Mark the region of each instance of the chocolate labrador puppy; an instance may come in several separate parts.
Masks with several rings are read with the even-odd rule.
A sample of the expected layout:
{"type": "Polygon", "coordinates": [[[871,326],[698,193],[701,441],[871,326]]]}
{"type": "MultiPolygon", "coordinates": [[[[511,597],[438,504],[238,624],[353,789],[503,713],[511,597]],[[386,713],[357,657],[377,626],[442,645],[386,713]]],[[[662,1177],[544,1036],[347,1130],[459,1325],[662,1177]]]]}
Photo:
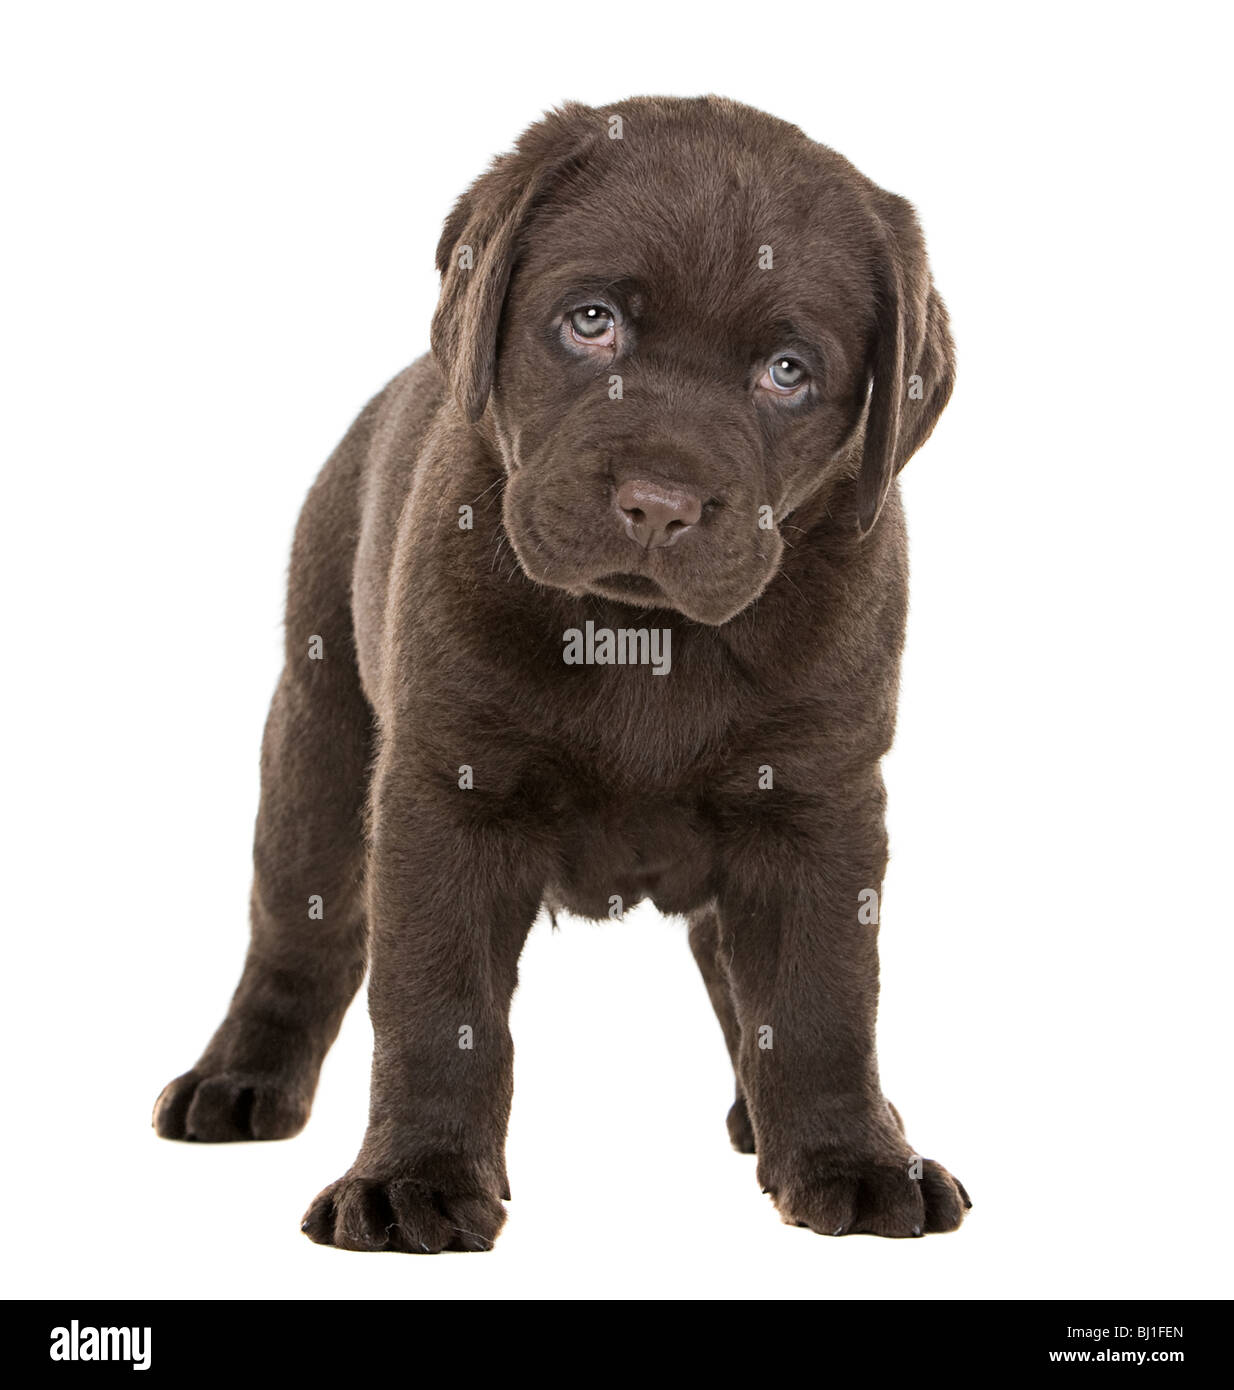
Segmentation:
{"type": "Polygon", "coordinates": [[[352,1169],[315,1199],[302,1223],[311,1240],[355,1250],[488,1250],[506,1219],[505,1137],[513,1087],[508,1014],[524,938],[542,906],[610,918],[642,899],[683,916],[738,1078],[727,1128],[786,1221],[828,1234],[914,1235],[957,1228],[968,1204],[963,1188],[938,1163],[916,1156],[879,1084],[875,1046],[878,896],[887,856],[880,760],[891,744],[906,604],[905,536],[895,476],[928,437],[953,388],[953,346],[912,208],[794,127],[740,104],[711,99],[637,99],[605,111],[569,104],[535,125],[458,200],[437,247],[442,286],[431,349],[368,404],[311,489],[294,538],[286,616],[286,662],[264,734],[249,956],[228,1014],[195,1067],[165,1088],[154,1114],[160,1136],[205,1141],[285,1139],[305,1125],[323,1058],[369,963],[375,1048],[369,1127],[352,1169]]]}

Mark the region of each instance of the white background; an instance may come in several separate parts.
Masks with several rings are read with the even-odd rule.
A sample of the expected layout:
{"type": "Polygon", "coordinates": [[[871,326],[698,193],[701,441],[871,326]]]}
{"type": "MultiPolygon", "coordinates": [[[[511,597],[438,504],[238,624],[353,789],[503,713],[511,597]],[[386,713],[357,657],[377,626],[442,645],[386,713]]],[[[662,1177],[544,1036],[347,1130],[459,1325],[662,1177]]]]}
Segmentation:
{"type": "Polygon", "coordinates": [[[1228,1296],[1229,691],[1230,305],[1226,35],[1219,5],[905,6],[580,3],[563,5],[8,5],[0,38],[3,141],[4,849],[4,1291],[19,1296],[930,1298],[1228,1296]],[[511,1220],[491,1256],[367,1257],[313,1247],[297,1230],[308,1200],[350,1164],[364,1127],[370,1031],[362,1002],[349,1014],[307,1131],[289,1144],[197,1147],[156,1141],[148,1117],[161,1085],[192,1063],[222,1013],[242,962],[259,733],[280,660],[281,591],[292,524],[315,472],[368,396],[427,345],[439,223],[466,182],[553,102],[714,91],[789,118],[918,206],[959,345],[959,386],[932,440],[903,475],[913,545],[914,595],[898,745],[887,766],[894,859],[884,899],[882,1071],[916,1146],[960,1174],[976,1203],[962,1232],[913,1242],[821,1238],[783,1226],[724,1133],[731,1078],[681,924],[642,909],[626,923],[535,928],[516,1005],[517,1089],[510,1141],[511,1220]]]}

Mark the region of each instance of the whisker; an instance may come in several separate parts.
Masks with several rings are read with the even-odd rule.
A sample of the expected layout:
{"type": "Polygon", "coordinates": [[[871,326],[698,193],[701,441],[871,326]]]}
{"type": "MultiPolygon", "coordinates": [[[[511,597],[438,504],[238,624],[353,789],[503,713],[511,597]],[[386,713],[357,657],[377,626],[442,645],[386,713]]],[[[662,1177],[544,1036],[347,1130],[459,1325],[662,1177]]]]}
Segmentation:
{"type": "Polygon", "coordinates": [[[474,506],[483,498],[496,487],[505,482],[504,474],[497,477],[492,484],[487,487],[473,499],[470,505],[474,506]]]}

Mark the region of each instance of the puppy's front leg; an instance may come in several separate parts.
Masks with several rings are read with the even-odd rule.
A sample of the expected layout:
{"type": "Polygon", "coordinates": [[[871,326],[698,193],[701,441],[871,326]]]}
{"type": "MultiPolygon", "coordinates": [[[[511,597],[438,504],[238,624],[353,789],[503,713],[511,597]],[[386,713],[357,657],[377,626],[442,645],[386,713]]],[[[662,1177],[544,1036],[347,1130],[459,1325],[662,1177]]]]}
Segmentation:
{"type": "Polygon", "coordinates": [[[502,1199],[509,1196],[503,1151],[512,1095],[512,1051],[508,1015],[520,951],[540,903],[542,882],[525,833],[515,837],[479,792],[456,790],[445,775],[436,785],[407,776],[414,756],[388,744],[378,770],[370,880],[371,957],[370,1007],[375,1037],[369,1128],[350,1173],[317,1196],[302,1225],[312,1240],[354,1250],[394,1250],[412,1253],[489,1249],[506,1219],[502,1199]]]}
{"type": "Polygon", "coordinates": [[[832,790],[825,801],[786,820],[781,816],[753,820],[730,848],[729,869],[720,899],[722,943],[741,1029],[740,1081],[750,1106],[757,1142],[759,1178],[786,1222],[834,1235],[862,1232],[885,1236],[909,1236],[957,1228],[968,1204],[963,1189],[940,1164],[918,1157],[907,1142],[897,1113],[881,1093],[874,1037],[878,995],[877,900],[886,860],[882,781],[875,773],[832,790]]]}

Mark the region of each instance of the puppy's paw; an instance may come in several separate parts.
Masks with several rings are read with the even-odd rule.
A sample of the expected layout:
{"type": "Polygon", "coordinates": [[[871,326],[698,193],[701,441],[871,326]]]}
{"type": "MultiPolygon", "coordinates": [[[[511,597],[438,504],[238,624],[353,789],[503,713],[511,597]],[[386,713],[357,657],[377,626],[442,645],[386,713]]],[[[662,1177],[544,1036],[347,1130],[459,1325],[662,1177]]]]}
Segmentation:
{"type": "Polygon", "coordinates": [[[311,1105],[311,1089],[285,1078],[228,1070],[205,1074],[193,1069],[172,1081],[160,1094],[154,1110],[153,1125],[160,1138],[206,1142],[227,1142],[286,1139],[295,1135],[306,1125],[311,1105]]]}
{"type": "Polygon", "coordinates": [[[435,1254],[444,1251],[490,1251],[506,1219],[506,1211],[498,1195],[481,1190],[463,1174],[453,1181],[447,1170],[438,1165],[432,1179],[411,1175],[388,1178],[350,1173],[319,1193],[302,1220],[301,1229],[315,1243],[356,1251],[392,1251],[416,1254],[435,1254]]]}
{"type": "Polygon", "coordinates": [[[727,1127],[732,1147],[738,1152],[745,1154],[752,1154],[756,1152],[756,1141],[747,1103],[744,1096],[739,1096],[730,1109],[727,1116],[727,1127]]]}
{"type": "Polygon", "coordinates": [[[962,1185],[939,1164],[907,1153],[901,1161],[830,1162],[812,1167],[807,1173],[783,1185],[772,1194],[783,1221],[829,1235],[869,1234],[892,1238],[913,1237],[957,1229],[971,1203],[962,1185]]]}

